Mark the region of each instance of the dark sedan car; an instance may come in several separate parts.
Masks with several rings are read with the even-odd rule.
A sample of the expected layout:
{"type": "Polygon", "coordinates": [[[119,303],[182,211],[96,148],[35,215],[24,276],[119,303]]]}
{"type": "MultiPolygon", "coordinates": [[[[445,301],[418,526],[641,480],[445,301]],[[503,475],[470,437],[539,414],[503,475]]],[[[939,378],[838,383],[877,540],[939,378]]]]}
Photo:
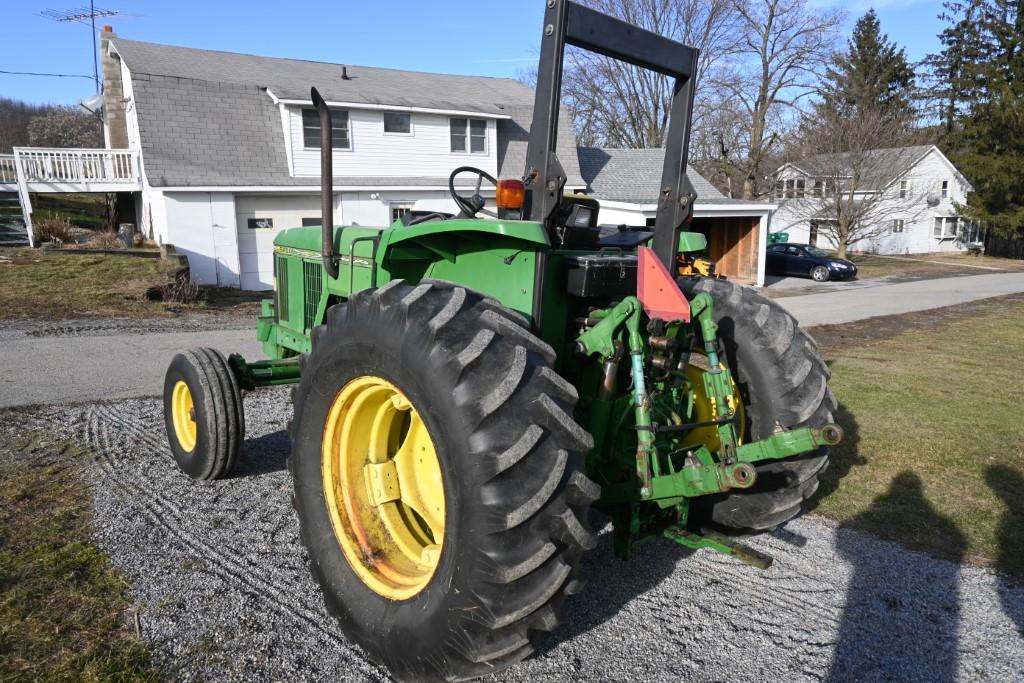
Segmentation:
{"type": "Polygon", "coordinates": [[[766,257],[766,272],[770,274],[783,275],[808,276],[819,283],[831,280],[843,280],[853,278],[857,272],[857,268],[851,261],[834,257],[824,250],[812,245],[789,243],[780,243],[768,245],[766,257]]]}

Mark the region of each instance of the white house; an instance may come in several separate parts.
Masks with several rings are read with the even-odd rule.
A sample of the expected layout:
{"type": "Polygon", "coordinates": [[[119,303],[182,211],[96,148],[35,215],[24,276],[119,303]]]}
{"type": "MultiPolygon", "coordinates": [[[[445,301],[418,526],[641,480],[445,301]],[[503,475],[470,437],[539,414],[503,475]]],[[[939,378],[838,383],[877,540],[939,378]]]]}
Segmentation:
{"type": "MultiPolygon", "coordinates": [[[[102,35],[107,145],[137,150],[141,181],[136,200],[139,227],[146,234],[188,256],[194,277],[201,282],[255,289],[272,287],[272,241],[282,228],[320,224],[320,125],[310,102],[310,85],[319,88],[332,110],[335,219],[338,224],[389,225],[418,200],[430,200],[435,207],[449,203],[448,176],[457,166],[476,166],[499,178],[522,176],[534,91],[515,80],[412,72],[237,54],[130,41],[105,30],[102,35]]],[[[571,124],[566,116],[559,132],[559,154],[568,175],[568,191],[582,189],[571,124]]]]}
{"type": "Polygon", "coordinates": [[[966,204],[967,193],[972,190],[968,181],[935,145],[871,150],[854,162],[841,155],[822,155],[784,165],[775,172],[775,199],[779,204],[773,220],[772,232],[786,232],[792,242],[830,246],[824,234],[834,196],[850,196],[848,184],[855,173],[858,177],[857,187],[853,188],[853,201],[863,203],[864,239],[852,245],[852,250],[883,254],[903,254],[960,251],[980,241],[979,227],[958,216],[956,206],[966,204]]]}

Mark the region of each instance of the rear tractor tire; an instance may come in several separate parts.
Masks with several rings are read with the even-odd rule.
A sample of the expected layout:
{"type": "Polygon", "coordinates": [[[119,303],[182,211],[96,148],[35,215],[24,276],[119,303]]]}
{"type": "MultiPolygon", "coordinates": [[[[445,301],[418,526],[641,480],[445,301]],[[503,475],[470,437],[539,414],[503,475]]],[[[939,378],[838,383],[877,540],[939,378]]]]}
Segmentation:
{"type": "Polygon", "coordinates": [[[295,390],[290,466],[301,533],[327,604],[347,635],[400,680],[456,680],[492,673],[526,658],[557,624],[566,596],[582,588],[576,571],[583,553],[597,544],[586,524],[587,511],[600,489],[583,474],[583,461],[592,439],[572,418],[577,391],[550,368],[555,352],[525,328],[523,318],[496,302],[448,283],[395,281],[379,289],[362,291],[327,311],[326,323],[312,331],[312,353],[303,356],[302,380],[295,390]]]}
{"type": "MultiPolygon", "coordinates": [[[[818,352],[814,341],[782,307],[749,288],[725,280],[709,278],[682,278],[677,282],[688,298],[703,290],[712,296],[720,338],[743,403],[743,412],[746,422],[744,432],[750,441],[766,438],[777,430],[804,427],[818,428],[832,423],[836,400],[826,384],[831,374],[818,352]]],[[[711,522],[737,530],[769,530],[798,515],[804,503],[817,489],[819,476],[828,464],[828,448],[820,448],[815,451],[783,460],[763,461],[756,466],[759,477],[752,488],[695,500],[693,509],[695,525],[711,522]]]]}
{"type": "Polygon", "coordinates": [[[209,348],[197,348],[175,355],[166,373],[163,394],[165,424],[172,453],[180,469],[193,478],[203,480],[213,480],[227,477],[235,467],[244,437],[244,416],[240,387],[226,360],[220,352],[209,348]]]}

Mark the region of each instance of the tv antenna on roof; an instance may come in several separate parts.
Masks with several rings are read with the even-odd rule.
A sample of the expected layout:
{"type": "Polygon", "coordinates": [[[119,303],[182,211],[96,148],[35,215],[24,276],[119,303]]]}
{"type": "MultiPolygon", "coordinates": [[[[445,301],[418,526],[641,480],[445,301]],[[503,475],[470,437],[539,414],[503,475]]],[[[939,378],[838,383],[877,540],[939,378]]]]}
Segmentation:
{"type": "Polygon", "coordinates": [[[97,94],[100,94],[100,87],[96,40],[96,18],[110,17],[118,15],[121,11],[103,9],[95,7],[93,0],[90,0],[88,7],[82,7],[71,10],[58,10],[48,9],[41,12],[41,16],[63,23],[75,22],[91,26],[94,73],[94,81],[97,94]]]}

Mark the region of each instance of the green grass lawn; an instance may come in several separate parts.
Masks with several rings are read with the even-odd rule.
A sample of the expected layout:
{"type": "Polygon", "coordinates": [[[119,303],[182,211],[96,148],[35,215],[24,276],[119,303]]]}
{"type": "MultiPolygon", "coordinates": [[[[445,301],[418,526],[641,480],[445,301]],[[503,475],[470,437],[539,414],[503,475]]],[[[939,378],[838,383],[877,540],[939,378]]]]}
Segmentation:
{"type": "Polygon", "coordinates": [[[40,435],[11,436],[0,433],[0,682],[156,681],[158,677],[147,650],[128,624],[130,605],[125,595],[126,584],[91,540],[89,491],[79,471],[90,456],[70,443],[55,443],[40,435]]]}
{"type": "Polygon", "coordinates": [[[822,352],[834,372],[831,385],[840,403],[837,419],[847,432],[847,441],[834,451],[832,465],[824,477],[816,502],[817,512],[942,556],[992,564],[1013,575],[1024,578],[1024,376],[1024,302],[1010,300],[979,314],[908,331],[883,340],[823,343],[822,352]]]}
{"type": "Polygon", "coordinates": [[[48,318],[52,319],[94,316],[147,316],[167,314],[164,304],[147,301],[143,295],[148,287],[172,281],[176,266],[163,259],[104,254],[74,255],[28,249],[2,249],[0,264],[0,318],[48,318]]]}

